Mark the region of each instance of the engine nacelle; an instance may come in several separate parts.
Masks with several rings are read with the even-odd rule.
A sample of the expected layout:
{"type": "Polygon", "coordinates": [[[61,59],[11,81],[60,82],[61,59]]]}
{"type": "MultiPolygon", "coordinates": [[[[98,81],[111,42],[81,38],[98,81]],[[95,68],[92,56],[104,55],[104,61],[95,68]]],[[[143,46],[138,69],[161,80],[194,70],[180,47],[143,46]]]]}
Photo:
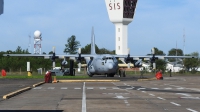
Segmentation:
{"type": "Polygon", "coordinates": [[[61,64],[63,66],[65,66],[69,63],[66,61],[62,61],[61,64]]]}

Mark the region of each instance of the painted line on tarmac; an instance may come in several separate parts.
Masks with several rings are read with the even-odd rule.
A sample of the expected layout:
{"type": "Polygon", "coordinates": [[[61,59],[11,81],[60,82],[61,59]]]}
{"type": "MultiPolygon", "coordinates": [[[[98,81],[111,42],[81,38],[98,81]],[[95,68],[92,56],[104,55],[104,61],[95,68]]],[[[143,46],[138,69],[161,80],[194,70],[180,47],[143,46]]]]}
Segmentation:
{"type": "Polygon", "coordinates": [[[66,87],[61,87],[61,89],[69,89],[66,87]]]}
{"type": "Polygon", "coordinates": [[[95,88],[91,87],[87,87],[87,89],[93,90],[95,88]]]}
{"type": "Polygon", "coordinates": [[[192,112],[199,112],[197,111],[189,108],[185,108],[188,110],[192,112]]]}
{"type": "Polygon", "coordinates": [[[31,87],[28,87],[15,91],[3,96],[3,99],[7,99],[12,97],[16,95],[31,89],[31,87]]]}
{"type": "Polygon", "coordinates": [[[121,80],[60,80],[58,81],[63,83],[66,82],[119,82],[121,80]]]}
{"type": "Polygon", "coordinates": [[[200,98],[198,97],[179,97],[181,98],[188,99],[192,99],[199,100],[200,98]]]}
{"type": "Polygon", "coordinates": [[[105,87],[99,87],[99,89],[103,89],[103,90],[107,88],[105,87]]]}
{"type": "Polygon", "coordinates": [[[163,89],[168,90],[173,89],[169,87],[167,88],[165,88],[163,89]]]}
{"type": "Polygon", "coordinates": [[[148,95],[155,96],[154,94],[150,94],[148,95]]]}
{"type": "Polygon", "coordinates": [[[55,87],[49,87],[46,89],[55,89],[55,87]]]}
{"type": "Polygon", "coordinates": [[[184,93],[183,93],[177,93],[175,94],[186,96],[188,97],[192,95],[184,93]]]}
{"type": "Polygon", "coordinates": [[[177,106],[181,106],[181,105],[174,102],[169,102],[172,104],[177,106]]]}
{"type": "Polygon", "coordinates": [[[42,87],[35,87],[32,89],[42,89],[42,87]]]}
{"type": "Polygon", "coordinates": [[[163,100],[167,100],[161,97],[157,97],[157,98],[163,100]]]}
{"type": "Polygon", "coordinates": [[[119,89],[121,88],[114,87],[111,89],[119,89]]]}
{"type": "Polygon", "coordinates": [[[85,83],[84,81],[83,87],[82,100],[82,112],[86,112],[86,96],[85,87],[85,83]]]}
{"type": "Polygon", "coordinates": [[[147,88],[139,88],[136,90],[140,90],[145,89],[147,88]]]}
{"type": "Polygon", "coordinates": [[[139,79],[136,81],[146,81],[157,80],[155,77],[154,78],[144,79],[139,79]]]}

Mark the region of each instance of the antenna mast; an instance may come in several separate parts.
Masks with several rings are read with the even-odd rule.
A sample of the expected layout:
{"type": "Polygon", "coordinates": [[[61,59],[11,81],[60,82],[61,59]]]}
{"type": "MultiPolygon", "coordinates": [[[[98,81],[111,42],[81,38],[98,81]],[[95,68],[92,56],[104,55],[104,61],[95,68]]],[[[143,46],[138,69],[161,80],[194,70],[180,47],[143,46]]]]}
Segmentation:
{"type": "Polygon", "coordinates": [[[30,54],[31,52],[31,36],[29,34],[29,43],[28,48],[30,54]]]}
{"type": "Polygon", "coordinates": [[[183,29],[183,55],[185,55],[185,29],[183,29]]]}

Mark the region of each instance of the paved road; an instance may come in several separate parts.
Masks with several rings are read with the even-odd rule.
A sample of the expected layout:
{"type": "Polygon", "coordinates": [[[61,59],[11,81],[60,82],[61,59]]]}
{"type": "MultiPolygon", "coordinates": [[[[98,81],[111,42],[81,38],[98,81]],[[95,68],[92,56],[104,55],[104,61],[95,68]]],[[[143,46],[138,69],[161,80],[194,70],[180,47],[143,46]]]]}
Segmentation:
{"type": "Polygon", "coordinates": [[[54,110],[70,112],[134,112],[132,111],[139,112],[200,112],[200,107],[199,109],[200,101],[200,77],[169,77],[164,80],[142,81],[133,81],[107,82],[90,82],[68,83],[45,84],[30,90],[14,97],[10,99],[6,100],[0,102],[0,110],[54,110]]]}

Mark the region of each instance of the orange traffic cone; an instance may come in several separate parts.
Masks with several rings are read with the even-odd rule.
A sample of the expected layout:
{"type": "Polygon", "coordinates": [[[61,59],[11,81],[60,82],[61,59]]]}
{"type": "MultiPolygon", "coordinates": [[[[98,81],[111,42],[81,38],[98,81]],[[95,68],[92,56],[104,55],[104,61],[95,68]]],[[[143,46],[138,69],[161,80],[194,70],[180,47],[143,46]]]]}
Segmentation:
{"type": "Polygon", "coordinates": [[[56,76],[54,76],[54,78],[53,83],[57,83],[59,81],[56,80],[56,76]]]}

